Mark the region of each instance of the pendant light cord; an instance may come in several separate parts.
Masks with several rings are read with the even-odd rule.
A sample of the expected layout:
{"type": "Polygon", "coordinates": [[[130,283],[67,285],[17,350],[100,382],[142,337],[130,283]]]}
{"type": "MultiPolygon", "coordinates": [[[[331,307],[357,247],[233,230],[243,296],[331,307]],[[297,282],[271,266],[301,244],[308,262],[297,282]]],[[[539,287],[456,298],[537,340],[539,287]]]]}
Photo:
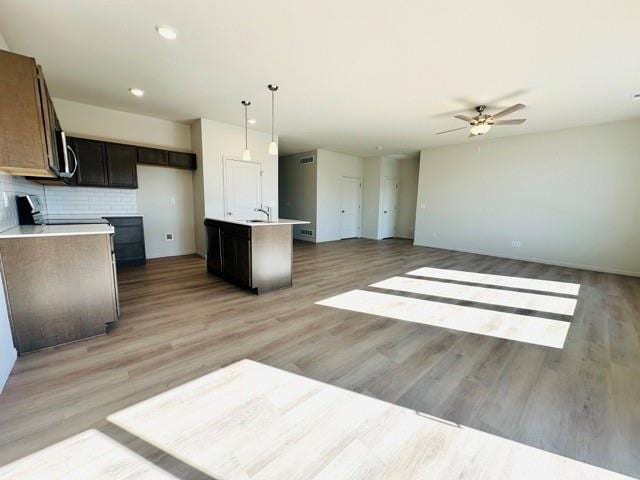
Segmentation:
{"type": "Polygon", "coordinates": [[[245,150],[248,150],[248,117],[247,119],[248,113],[248,107],[245,103],[245,150]]]}
{"type": "Polygon", "coordinates": [[[274,100],[275,91],[273,90],[271,91],[272,97],[272,136],[271,141],[274,142],[274,100]]]}

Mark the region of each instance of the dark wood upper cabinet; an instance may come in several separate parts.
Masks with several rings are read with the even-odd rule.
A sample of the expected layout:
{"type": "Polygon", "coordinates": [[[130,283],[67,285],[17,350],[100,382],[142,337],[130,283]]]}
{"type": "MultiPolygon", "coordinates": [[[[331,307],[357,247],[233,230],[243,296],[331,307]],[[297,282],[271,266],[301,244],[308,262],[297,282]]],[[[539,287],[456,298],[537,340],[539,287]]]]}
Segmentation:
{"type": "Polygon", "coordinates": [[[77,156],[78,166],[76,177],[77,185],[84,186],[109,186],[109,180],[107,166],[106,146],[105,142],[93,140],[74,138],[72,141],[72,147],[77,156]]]}
{"type": "Polygon", "coordinates": [[[137,147],[137,159],[138,163],[157,165],[168,166],[169,162],[168,160],[169,152],[165,150],[151,148],[145,147],[137,147]]]}
{"type": "MultiPolygon", "coordinates": [[[[78,166],[77,173],[73,180],[73,184],[79,186],[109,187],[138,189],[137,163],[193,170],[196,166],[196,154],[170,151],[146,147],[108,142],[98,140],[68,137],[68,140],[78,159],[78,166]]],[[[50,122],[57,122],[57,118],[52,117],[50,122]]]]}
{"type": "Polygon", "coordinates": [[[196,155],[191,153],[173,152],[169,152],[168,162],[169,166],[178,168],[194,170],[196,169],[196,155]]]}
{"type": "Polygon", "coordinates": [[[109,185],[113,187],[128,188],[137,188],[138,184],[137,179],[137,167],[136,146],[111,143],[106,143],[107,168],[109,185]]]}

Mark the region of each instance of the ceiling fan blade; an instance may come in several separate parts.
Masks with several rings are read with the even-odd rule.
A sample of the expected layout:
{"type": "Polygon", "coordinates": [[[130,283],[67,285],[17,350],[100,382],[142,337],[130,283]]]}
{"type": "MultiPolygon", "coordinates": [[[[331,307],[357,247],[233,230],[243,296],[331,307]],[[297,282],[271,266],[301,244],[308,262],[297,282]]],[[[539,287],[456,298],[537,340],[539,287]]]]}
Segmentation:
{"type": "Polygon", "coordinates": [[[461,128],[457,128],[449,130],[439,132],[435,133],[438,135],[452,132],[466,129],[469,127],[459,127],[461,128]]]}
{"type": "Polygon", "coordinates": [[[523,108],[525,108],[525,104],[516,104],[502,111],[495,114],[491,115],[492,118],[496,119],[501,117],[512,113],[523,108]]]}
{"type": "Polygon", "coordinates": [[[525,119],[511,119],[509,120],[499,120],[495,122],[494,121],[494,125],[519,125],[525,122],[527,120],[525,119]]]}
{"type": "Polygon", "coordinates": [[[470,123],[473,119],[470,117],[465,115],[461,115],[462,114],[458,115],[454,115],[454,118],[456,118],[464,121],[470,123]]]}

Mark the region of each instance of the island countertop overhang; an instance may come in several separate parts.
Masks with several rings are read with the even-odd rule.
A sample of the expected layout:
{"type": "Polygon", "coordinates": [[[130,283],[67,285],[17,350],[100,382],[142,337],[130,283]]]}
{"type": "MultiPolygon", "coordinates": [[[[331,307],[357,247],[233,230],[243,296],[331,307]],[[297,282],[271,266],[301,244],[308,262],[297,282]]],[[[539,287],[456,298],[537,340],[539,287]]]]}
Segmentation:
{"type": "Polygon", "coordinates": [[[276,220],[269,221],[257,219],[251,220],[239,220],[224,218],[208,217],[204,217],[205,224],[207,220],[218,222],[223,222],[252,227],[270,226],[287,225],[295,225],[310,224],[310,222],[302,220],[288,219],[280,218],[276,220]]]}

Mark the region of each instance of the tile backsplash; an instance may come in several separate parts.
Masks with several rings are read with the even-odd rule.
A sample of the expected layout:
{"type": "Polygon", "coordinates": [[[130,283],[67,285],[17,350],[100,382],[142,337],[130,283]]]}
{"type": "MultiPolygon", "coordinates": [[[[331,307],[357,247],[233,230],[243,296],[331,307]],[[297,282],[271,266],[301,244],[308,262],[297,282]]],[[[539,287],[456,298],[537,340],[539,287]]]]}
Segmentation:
{"type": "Polygon", "coordinates": [[[47,213],[50,218],[59,218],[90,217],[114,214],[137,214],[137,203],[136,190],[83,187],[44,186],[44,197],[47,207],[47,213]]]}
{"type": "Polygon", "coordinates": [[[21,177],[0,173],[0,232],[19,225],[15,197],[20,194],[29,194],[41,196],[44,210],[42,213],[50,218],[90,218],[111,215],[120,215],[137,214],[137,203],[136,190],[81,187],[51,186],[44,186],[21,177]]]}
{"type": "Polygon", "coordinates": [[[6,174],[0,172],[0,232],[18,225],[18,217],[15,196],[21,194],[34,194],[44,197],[44,187],[41,185],[21,177],[13,176],[6,174]]]}

